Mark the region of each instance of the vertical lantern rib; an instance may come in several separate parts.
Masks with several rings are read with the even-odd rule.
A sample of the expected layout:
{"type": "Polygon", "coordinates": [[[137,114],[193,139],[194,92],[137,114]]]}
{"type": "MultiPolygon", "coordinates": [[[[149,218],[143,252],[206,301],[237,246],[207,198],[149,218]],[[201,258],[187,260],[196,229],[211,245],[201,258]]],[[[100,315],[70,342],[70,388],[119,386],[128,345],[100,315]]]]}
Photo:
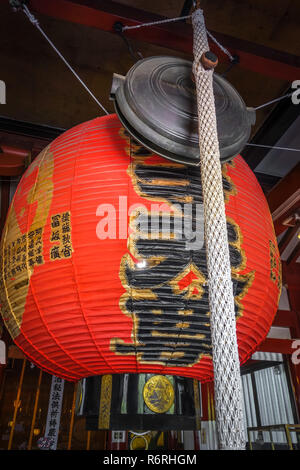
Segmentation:
{"type": "MultiPolygon", "coordinates": [[[[179,330],[177,336],[176,341],[172,347],[172,351],[170,356],[166,362],[166,363],[162,371],[162,373],[166,373],[166,370],[168,366],[173,366],[170,363],[176,351],[177,346],[183,332],[183,327],[182,327],[177,330],[179,330]]],[[[193,258],[191,250],[190,249],[189,256],[189,260],[186,266],[188,266],[189,263],[190,265],[193,258]]],[[[187,190],[187,185],[185,188],[185,196],[189,196],[190,195],[187,190]]],[[[188,301],[188,300],[184,298],[185,309],[183,310],[186,310],[186,305],[188,301]]],[[[190,278],[191,276],[191,271],[189,274],[190,278]]],[[[184,212],[183,209],[182,212],[184,212]]]]}
{"type": "MultiPolygon", "coordinates": [[[[30,269],[28,263],[28,256],[26,259],[28,277],[31,281],[30,283],[32,295],[41,319],[48,333],[59,347],[71,360],[73,362],[90,373],[93,373],[93,371],[85,366],[84,366],[78,361],[72,357],[72,356],[66,349],[58,340],[52,332],[47,323],[42,312],[42,309],[39,304],[37,298],[31,277],[29,274],[30,269]]],[[[35,193],[40,169],[39,167],[36,177],[32,193],[32,197],[29,206],[26,231],[28,234],[29,230],[29,222],[31,213],[32,203],[35,193]]],[[[40,166],[42,164],[47,154],[50,150],[50,145],[44,153],[40,166]]],[[[28,243],[29,237],[27,237],[26,240],[27,254],[29,250],[28,243]]],[[[68,370],[64,366],[58,363],[59,367],[65,370],[68,370]]]]}
{"type": "Polygon", "coordinates": [[[15,321],[15,322],[19,329],[20,329],[20,325],[12,308],[6,284],[6,282],[4,274],[4,262],[5,258],[4,253],[5,246],[8,230],[7,223],[3,229],[4,233],[2,244],[2,252],[1,254],[2,258],[2,262],[1,273],[3,281],[3,284],[5,291],[6,298],[9,306],[10,312],[15,321]]]}
{"type": "MultiPolygon", "coordinates": [[[[35,347],[22,330],[22,334],[26,340],[30,344],[32,348],[40,354],[40,356],[45,358],[45,360],[51,362],[56,366],[58,365],[54,361],[49,359],[47,355],[41,351],[36,345],[35,347]]],[[[6,284],[4,277],[3,278],[3,284],[5,288],[7,301],[10,308],[11,313],[13,316],[15,318],[8,293],[7,291],[6,284]]],[[[39,312],[41,318],[42,318],[41,311],[36,300],[36,296],[34,294],[33,287],[31,283],[33,296],[35,301],[36,306],[39,312]]],[[[6,225],[4,238],[2,246],[4,250],[5,244],[8,230],[6,225]]],[[[43,150],[44,154],[41,161],[43,161],[47,153],[49,146],[48,145],[44,151],[43,150]]],[[[58,366],[62,369],[60,370],[66,371],[68,377],[70,377],[68,373],[68,369],[62,366],[58,366]]],[[[43,322],[47,330],[57,344],[58,343],[53,336],[49,331],[44,321],[43,322]]],[[[28,233],[29,218],[30,212],[30,208],[27,221],[27,231],[28,233]]],[[[26,256],[27,274],[29,270],[28,263],[28,259],[26,256]]],[[[34,358],[32,358],[33,362],[38,364],[41,361],[38,361],[34,358]]],[[[22,348],[21,348],[28,357],[30,355],[22,348]]],[[[35,189],[36,185],[37,177],[36,178],[33,193],[34,194],[35,189]]],[[[20,330],[22,322],[21,323],[19,327],[20,330]]],[[[56,369],[53,369],[54,374],[56,369]]],[[[48,370],[52,370],[49,367],[48,370]]],[[[28,276],[29,280],[31,278],[28,276]]],[[[18,323],[16,318],[17,325],[18,323]]],[[[28,244],[27,247],[28,252],[28,244]]],[[[37,175],[38,177],[38,172],[37,175]]],[[[14,197],[15,199],[15,194],[14,197]]],[[[3,258],[4,260],[4,255],[3,258]]]]}
{"type": "MultiPolygon", "coordinates": [[[[161,364],[153,362],[152,357],[147,363],[139,354],[139,347],[133,348],[132,318],[120,306],[120,298],[123,294],[120,276],[120,267],[126,248],[126,239],[97,241],[95,230],[96,226],[94,205],[103,202],[115,204],[121,192],[127,193],[131,204],[147,203],[148,197],[135,186],[129,168],[128,139],[120,138],[120,121],[114,116],[98,118],[69,130],[52,144],[50,153],[41,154],[39,158],[22,178],[8,216],[3,235],[1,251],[3,309],[1,313],[5,321],[10,321],[13,339],[17,345],[31,361],[47,372],[70,381],[75,381],[87,376],[88,372],[73,361],[67,350],[91,369],[90,375],[106,374],[107,367],[96,348],[96,340],[110,366],[117,373],[131,372],[138,373],[165,373],[196,378],[202,382],[212,380],[213,374],[211,359],[202,355],[197,363],[187,365],[182,361],[174,365],[171,353],[180,339],[181,331],[177,329],[178,340],[173,336],[173,346],[168,349],[170,356],[161,364]],[[24,269],[13,279],[15,268],[19,262],[11,261],[21,233],[25,233],[28,223],[31,231],[44,226],[42,251],[44,264],[36,266],[32,280],[34,292],[22,291],[15,297],[18,281],[26,278],[24,269]],[[49,256],[51,246],[51,215],[69,210],[72,182],[72,223],[75,227],[71,248],[76,252],[66,259],[54,259],[49,256]],[[49,200],[43,197],[54,189],[50,215],[45,223],[43,202],[48,212],[49,200]],[[35,173],[44,157],[44,163],[41,168],[40,179],[46,182],[49,192],[39,186],[35,173]],[[22,310],[16,312],[15,299],[25,302],[26,313],[20,323],[22,310]],[[120,336],[123,340],[122,350],[113,349],[112,342],[120,336]],[[78,301],[73,283],[78,281],[80,300],[78,301]],[[74,168],[74,160],[79,145],[81,150],[74,168]],[[54,179],[45,177],[52,175],[53,161],[55,165],[54,179]],[[72,274],[71,257],[76,271],[72,274]],[[34,205],[39,202],[36,215],[34,205]],[[16,320],[21,328],[17,336],[18,327],[16,320]]],[[[233,277],[232,281],[237,289],[236,300],[243,304],[244,310],[237,323],[241,363],[245,360],[265,337],[276,312],[279,278],[279,258],[267,203],[255,177],[241,157],[236,157],[229,169],[236,192],[229,192],[234,198],[225,197],[227,218],[236,222],[238,233],[243,235],[243,247],[237,246],[230,240],[230,251],[235,245],[236,261],[231,256],[233,277]],[[274,245],[274,254],[270,256],[269,241],[274,245]],[[245,260],[244,264],[239,262],[240,256],[245,260]],[[261,224],[264,230],[257,232],[261,224]],[[270,272],[276,276],[275,280],[270,276],[270,272]]],[[[188,252],[175,269],[176,274],[187,266],[188,252]]],[[[206,297],[199,311],[208,311],[207,287],[206,297]]],[[[132,141],[131,157],[133,161],[135,154],[132,141]]],[[[199,195],[197,187],[193,179],[195,194],[199,195]]],[[[189,191],[186,186],[182,192],[186,195],[189,191]]],[[[228,338],[225,327],[222,336],[228,338]]],[[[223,178],[224,192],[228,190],[223,178]]],[[[142,340],[137,329],[136,338],[142,340]]],[[[139,320],[139,309],[134,310],[139,320]]]]}
{"type": "Polygon", "coordinates": [[[221,449],[245,449],[245,437],[243,413],[243,403],[239,357],[237,343],[235,314],[228,240],[219,146],[213,88],[213,70],[205,70],[201,62],[202,55],[209,50],[206,29],[202,10],[198,9],[192,15],[194,35],[194,56],[193,71],[195,78],[197,97],[200,158],[204,213],[205,234],[209,289],[209,300],[211,315],[211,328],[214,374],[216,413],[220,445],[221,449]]]}
{"type": "MultiPolygon", "coordinates": [[[[138,362],[138,358],[136,344],[137,339],[136,336],[136,332],[134,328],[134,312],[132,315],[133,328],[134,334],[134,339],[135,357],[135,361],[136,373],[139,373],[138,362]]],[[[132,138],[133,137],[129,136],[129,157],[130,161],[129,166],[130,164],[130,170],[132,173],[132,138]]],[[[130,179],[128,179],[128,190],[127,195],[128,193],[128,199],[129,199],[130,194],[129,189],[130,179]]],[[[132,288],[130,285],[130,295],[132,299],[132,288]]],[[[130,206],[130,200],[128,200],[128,205],[129,208],[130,206]]],[[[128,237],[130,236],[128,233],[128,237]]]]}
{"type": "MultiPolygon", "coordinates": [[[[6,283],[5,276],[3,276],[3,283],[5,290],[7,300],[10,310],[11,314],[15,320],[17,326],[20,331],[22,321],[19,323],[16,317],[12,308],[10,300],[7,289],[6,283]]],[[[2,252],[2,258],[3,262],[2,267],[2,273],[3,275],[4,255],[4,249],[6,242],[8,230],[8,226],[9,225],[5,224],[3,241],[2,242],[3,251],[2,252]]],[[[43,161],[47,152],[49,148],[49,146],[47,146],[42,152],[43,156],[41,160],[43,161]]],[[[28,274],[29,270],[28,263],[28,259],[26,255],[26,259],[27,273],[28,274]]],[[[16,197],[16,193],[18,192],[15,192],[12,203],[12,208],[15,199],[16,197]]],[[[26,238],[26,252],[28,252],[28,241],[26,238]]],[[[35,189],[37,179],[37,177],[34,184],[34,187],[33,194],[35,189]]],[[[27,233],[28,231],[28,223],[29,219],[28,217],[27,224],[27,233]]],[[[28,279],[30,279],[29,275],[28,275],[28,279]]],[[[23,179],[24,178],[24,174],[22,178],[23,179]]],[[[8,216],[7,219],[8,221],[8,216]]]]}
{"type": "Polygon", "coordinates": [[[69,371],[62,366],[59,365],[43,353],[30,341],[26,335],[22,331],[22,334],[25,339],[32,348],[34,350],[38,352],[41,356],[45,358],[47,362],[54,364],[54,369],[45,365],[41,363],[41,361],[37,359],[29,353],[27,351],[16,339],[15,341],[19,349],[21,349],[26,357],[34,364],[40,367],[43,371],[47,372],[52,375],[55,375],[70,381],[75,381],[81,379],[81,375],[77,374],[69,375],[69,373],[63,372],[62,373],[57,369],[65,370],[69,371]]]}
{"type": "MultiPolygon", "coordinates": [[[[70,261],[71,261],[75,282],[78,299],[80,305],[81,311],[91,338],[98,352],[102,358],[107,367],[111,372],[116,372],[109,364],[105,358],[101,349],[97,343],[93,334],[86,316],[84,307],[82,303],[79,291],[78,280],[75,267],[72,256],[70,261]]],[[[84,131],[89,128],[91,122],[87,122],[85,126],[82,127],[79,139],[79,143],[76,154],[74,157],[73,175],[71,187],[70,208],[71,216],[72,214],[73,192],[74,182],[76,174],[76,166],[79,155],[82,147],[83,135],[84,131]]],[[[93,371],[90,372],[94,375],[93,371]]]]}

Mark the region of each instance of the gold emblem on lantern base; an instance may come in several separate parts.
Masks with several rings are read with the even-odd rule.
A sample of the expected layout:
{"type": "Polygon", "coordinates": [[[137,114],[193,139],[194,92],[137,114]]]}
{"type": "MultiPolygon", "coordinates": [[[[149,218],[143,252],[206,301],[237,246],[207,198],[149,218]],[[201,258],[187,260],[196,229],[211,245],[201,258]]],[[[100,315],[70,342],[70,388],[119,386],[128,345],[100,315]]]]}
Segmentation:
{"type": "Polygon", "coordinates": [[[150,410],[156,413],[164,413],[168,411],[171,407],[174,401],[174,390],[172,385],[170,381],[165,377],[161,375],[157,375],[150,378],[146,383],[143,390],[143,397],[146,404],[150,410]]]}

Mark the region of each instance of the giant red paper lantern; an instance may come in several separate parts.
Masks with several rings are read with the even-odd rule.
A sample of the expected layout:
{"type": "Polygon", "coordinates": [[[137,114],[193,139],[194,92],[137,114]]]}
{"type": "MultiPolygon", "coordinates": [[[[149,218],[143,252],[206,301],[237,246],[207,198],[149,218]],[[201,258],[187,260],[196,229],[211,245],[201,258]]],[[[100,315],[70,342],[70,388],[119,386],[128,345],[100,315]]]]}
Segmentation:
{"type": "MultiPolygon", "coordinates": [[[[167,240],[161,232],[159,222],[163,212],[171,212],[171,224],[182,217],[183,204],[202,203],[199,167],[188,167],[149,153],[126,134],[116,116],[110,115],[81,124],[64,133],[46,148],[25,172],[14,197],[3,232],[1,250],[2,257],[1,308],[3,319],[15,342],[31,361],[46,371],[71,381],[94,375],[124,373],[157,373],[197,378],[202,381],[211,380],[213,373],[212,368],[206,261],[204,247],[198,250],[188,249],[175,233],[167,240]],[[151,236],[136,223],[140,206],[158,217],[158,230],[151,236]],[[177,213],[171,211],[171,204],[177,204],[177,213]],[[105,238],[106,230],[110,238],[105,238]]],[[[223,177],[235,303],[238,342],[241,364],[248,359],[268,333],[276,311],[281,282],[279,257],[269,209],[262,191],[254,175],[242,158],[238,157],[223,166],[223,177]]]]}

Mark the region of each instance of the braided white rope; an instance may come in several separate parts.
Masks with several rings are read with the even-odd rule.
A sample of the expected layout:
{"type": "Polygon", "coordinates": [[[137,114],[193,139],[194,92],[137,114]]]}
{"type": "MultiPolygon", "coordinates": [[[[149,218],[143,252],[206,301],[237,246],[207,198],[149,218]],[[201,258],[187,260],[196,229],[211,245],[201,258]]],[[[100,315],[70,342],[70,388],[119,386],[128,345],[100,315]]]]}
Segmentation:
{"type": "Polygon", "coordinates": [[[240,365],[237,346],[236,327],[230,260],[223,188],[213,89],[213,70],[206,71],[201,64],[202,53],[209,50],[205,25],[202,10],[198,9],[193,13],[192,18],[194,33],[194,58],[193,69],[197,91],[200,161],[205,220],[206,255],[207,259],[212,342],[216,415],[220,449],[245,449],[245,437],[243,413],[243,401],[240,372],[240,365]]]}

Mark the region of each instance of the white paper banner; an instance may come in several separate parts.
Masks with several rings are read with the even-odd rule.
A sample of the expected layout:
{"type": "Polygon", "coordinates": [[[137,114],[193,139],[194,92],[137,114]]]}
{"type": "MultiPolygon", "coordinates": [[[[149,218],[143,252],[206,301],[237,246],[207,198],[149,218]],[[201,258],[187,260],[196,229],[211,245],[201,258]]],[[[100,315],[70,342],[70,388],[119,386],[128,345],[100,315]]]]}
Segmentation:
{"type": "Polygon", "coordinates": [[[52,376],[52,380],[50,393],[48,410],[47,419],[46,425],[45,436],[49,444],[47,448],[54,451],[57,447],[58,436],[59,432],[61,411],[62,405],[64,386],[64,380],[55,376],[52,376]]]}

